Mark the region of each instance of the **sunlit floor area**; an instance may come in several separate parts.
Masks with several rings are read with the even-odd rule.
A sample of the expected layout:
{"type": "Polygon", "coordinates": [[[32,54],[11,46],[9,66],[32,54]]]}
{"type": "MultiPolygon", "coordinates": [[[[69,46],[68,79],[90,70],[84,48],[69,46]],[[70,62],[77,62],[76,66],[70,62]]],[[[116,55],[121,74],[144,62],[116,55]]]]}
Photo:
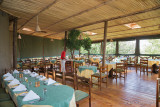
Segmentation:
{"type": "MultiPolygon", "coordinates": [[[[156,105],[156,79],[158,76],[158,74],[152,74],[152,76],[149,72],[148,77],[146,73],[142,73],[141,76],[139,70],[136,74],[136,72],[134,68],[129,68],[128,71],[127,75],[124,82],[124,78],[118,78],[116,86],[116,79],[109,78],[107,88],[104,82],[102,85],[102,89],[101,92],[97,86],[93,86],[91,95],[92,97],[92,107],[155,107],[156,105]]],[[[87,99],[81,103],[81,107],[88,107],[88,99],[87,99]]],[[[80,90],[88,91],[86,87],[81,87],[80,90]]],[[[67,82],[67,85],[73,86],[74,85],[70,82],[67,82]]],[[[58,81],[61,82],[61,80],[58,81]]]]}

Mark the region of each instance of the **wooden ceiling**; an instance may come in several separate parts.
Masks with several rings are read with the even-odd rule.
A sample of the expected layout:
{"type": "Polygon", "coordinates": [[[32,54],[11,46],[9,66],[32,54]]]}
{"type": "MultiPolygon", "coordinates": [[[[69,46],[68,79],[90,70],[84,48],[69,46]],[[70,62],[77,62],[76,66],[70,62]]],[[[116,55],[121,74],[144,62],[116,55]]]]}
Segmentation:
{"type": "MultiPolygon", "coordinates": [[[[14,16],[18,17],[18,32],[24,34],[37,36],[50,38],[57,39],[64,39],[64,32],[73,29],[78,29],[82,31],[87,31],[97,33],[96,35],[88,35],[94,41],[103,40],[104,26],[104,21],[108,21],[107,38],[108,39],[123,38],[139,36],[154,35],[160,34],[160,0],[3,0],[0,6],[0,9],[14,16]],[[123,25],[129,23],[136,23],[142,27],[138,29],[132,29],[123,25]],[[37,15],[39,18],[39,25],[42,30],[47,32],[45,33],[39,32],[35,32],[37,15]],[[34,31],[27,31],[21,30],[24,28],[29,28],[34,31]]],[[[12,24],[9,29],[12,30],[12,24]]]]}

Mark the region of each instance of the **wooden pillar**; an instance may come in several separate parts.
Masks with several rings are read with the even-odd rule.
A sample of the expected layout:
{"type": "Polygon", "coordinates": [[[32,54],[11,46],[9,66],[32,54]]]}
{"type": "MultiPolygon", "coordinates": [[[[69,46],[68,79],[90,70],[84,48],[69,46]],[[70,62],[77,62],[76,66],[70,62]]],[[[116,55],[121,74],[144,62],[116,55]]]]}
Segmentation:
{"type": "Polygon", "coordinates": [[[140,55],[140,48],[139,39],[136,39],[136,44],[135,51],[135,55],[138,56],[140,55]]]}
{"type": "MultiPolygon", "coordinates": [[[[79,58],[81,53],[80,52],[81,52],[79,48],[79,56],[79,58]]],[[[79,38],[81,41],[81,34],[79,38]]]]}
{"type": "Polygon", "coordinates": [[[115,53],[117,57],[119,54],[119,41],[117,39],[116,44],[116,53],[115,53]]]}
{"type": "Polygon", "coordinates": [[[105,57],[106,49],[107,35],[107,29],[108,21],[105,21],[104,24],[104,35],[103,48],[103,58],[102,65],[104,68],[105,62],[105,57]]]}
{"type": "Polygon", "coordinates": [[[45,62],[44,50],[44,46],[45,48],[44,43],[44,37],[43,39],[43,61],[45,62]]]}
{"type": "Polygon", "coordinates": [[[67,31],[65,31],[65,35],[64,44],[64,49],[66,49],[66,45],[67,35],[67,31]]]}
{"type": "Polygon", "coordinates": [[[103,54],[103,42],[101,42],[101,47],[100,54],[103,54]]]}
{"type": "Polygon", "coordinates": [[[17,67],[17,19],[16,17],[13,21],[13,69],[16,69],[17,67]]]}

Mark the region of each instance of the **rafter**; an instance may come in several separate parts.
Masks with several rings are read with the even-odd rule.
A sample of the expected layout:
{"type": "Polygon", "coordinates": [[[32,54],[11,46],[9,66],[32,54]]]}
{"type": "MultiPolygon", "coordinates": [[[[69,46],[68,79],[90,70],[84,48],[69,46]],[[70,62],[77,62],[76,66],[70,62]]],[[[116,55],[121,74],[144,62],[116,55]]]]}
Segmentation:
{"type": "MultiPolygon", "coordinates": [[[[98,23],[104,22],[108,20],[108,21],[116,20],[116,19],[120,19],[120,18],[128,17],[128,16],[133,16],[133,15],[141,14],[142,13],[148,12],[154,10],[160,9],[160,6],[158,6],[144,10],[141,10],[141,11],[133,12],[133,13],[126,14],[121,16],[118,16],[118,17],[113,17],[108,19],[105,19],[105,20],[99,20],[99,21],[96,21],[91,23],[84,24],[73,28],[70,28],[70,29],[65,29],[65,30],[63,30],[63,31],[59,32],[60,34],[61,32],[68,31],[72,29],[77,29],[77,28],[80,28],[85,26],[93,25],[93,24],[97,24],[98,23]]],[[[48,37],[48,36],[54,35],[55,33],[49,34],[43,37],[48,37]]],[[[57,34],[57,33],[56,33],[57,34]]]]}
{"type": "MultiPolygon", "coordinates": [[[[158,18],[160,18],[160,16],[155,16],[157,17],[145,18],[147,19],[142,19],[135,21],[134,20],[134,23],[144,21],[147,20],[158,18]]],[[[109,28],[118,26],[130,23],[133,23],[133,22],[128,22],[126,23],[119,24],[117,25],[109,26],[109,28]]],[[[82,31],[83,32],[87,31],[91,31],[99,29],[103,29],[105,27],[98,27],[100,28],[95,28],[93,29],[82,31]]]]}

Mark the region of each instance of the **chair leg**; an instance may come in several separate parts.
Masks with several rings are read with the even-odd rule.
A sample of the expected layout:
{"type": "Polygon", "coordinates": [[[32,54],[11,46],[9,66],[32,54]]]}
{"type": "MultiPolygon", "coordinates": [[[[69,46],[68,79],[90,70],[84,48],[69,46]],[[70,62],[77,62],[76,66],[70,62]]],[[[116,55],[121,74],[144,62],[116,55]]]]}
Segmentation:
{"type": "Polygon", "coordinates": [[[100,85],[99,83],[100,87],[100,91],[101,89],[102,78],[100,78],[100,85]]]}
{"type": "Polygon", "coordinates": [[[91,87],[93,87],[92,76],[91,77],[91,87]]]}
{"type": "MultiPolygon", "coordinates": [[[[89,107],[91,107],[91,98],[89,98],[89,107]]],[[[77,107],[78,107],[78,106],[77,105],[77,107]]]]}
{"type": "Polygon", "coordinates": [[[116,73],[116,85],[117,83],[117,71],[116,73]]]}
{"type": "Polygon", "coordinates": [[[79,104],[76,104],[77,107],[79,107],[79,104]]]}

